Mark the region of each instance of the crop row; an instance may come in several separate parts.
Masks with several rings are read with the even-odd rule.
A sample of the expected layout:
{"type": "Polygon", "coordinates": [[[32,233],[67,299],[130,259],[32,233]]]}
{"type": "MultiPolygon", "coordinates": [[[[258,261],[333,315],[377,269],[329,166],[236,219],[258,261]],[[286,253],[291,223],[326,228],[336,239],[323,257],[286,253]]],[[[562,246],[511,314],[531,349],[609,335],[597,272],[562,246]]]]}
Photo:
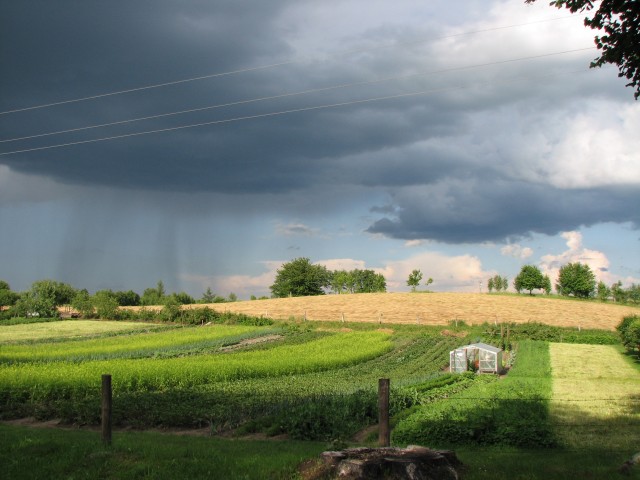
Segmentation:
{"type": "Polygon", "coordinates": [[[59,361],[78,362],[92,360],[103,360],[109,358],[132,358],[167,355],[174,353],[233,344],[245,339],[280,331],[272,327],[257,327],[238,325],[213,325],[215,326],[178,328],[167,331],[142,333],[81,341],[70,341],[39,344],[37,348],[31,345],[6,345],[0,351],[0,363],[59,361]]]}
{"type": "Polygon", "coordinates": [[[270,349],[211,355],[200,355],[160,360],[156,359],[110,360],[75,363],[61,362],[13,364],[0,367],[0,391],[23,391],[34,397],[64,395],[69,392],[94,388],[99,381],[101,374],[110,373],[113,377],[114,389],[122,391],[160,391],[172,388],[186,388],[220,381],[256,377],[275,377],[336,368],[368,360],[393,348],[388,335],[380,332],[364,332],[327,336],[301,344],[275,346],[270,349]]]}

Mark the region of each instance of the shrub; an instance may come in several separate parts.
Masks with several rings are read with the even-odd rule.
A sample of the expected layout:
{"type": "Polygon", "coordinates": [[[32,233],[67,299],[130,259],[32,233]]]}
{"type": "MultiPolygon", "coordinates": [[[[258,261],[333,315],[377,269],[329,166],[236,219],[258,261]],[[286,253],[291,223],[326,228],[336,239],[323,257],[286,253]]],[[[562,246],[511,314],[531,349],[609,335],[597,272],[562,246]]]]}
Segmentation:
{"type": "Polygon", "coordinates": [[[620,333],[623,343],[628,350],[632,351],[636,350],[640,351],[640,316],[629,316],[624,318],[620,324],[616,328],[620,333]]]}

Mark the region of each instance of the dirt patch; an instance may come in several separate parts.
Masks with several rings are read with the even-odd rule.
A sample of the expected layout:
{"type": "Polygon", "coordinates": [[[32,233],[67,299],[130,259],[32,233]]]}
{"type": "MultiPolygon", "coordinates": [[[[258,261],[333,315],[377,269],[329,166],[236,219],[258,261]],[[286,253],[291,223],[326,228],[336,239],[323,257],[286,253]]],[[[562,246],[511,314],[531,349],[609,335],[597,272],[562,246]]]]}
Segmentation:
{"type": "Polygon", "coordinates": [[[344,328],[334,329],[325,328],[319,327],[321,328],[317,328],[316,331],[325,332],[341,332],[346,333],[354,331],[350,328],[342,327],[344,328]]]}
{"type": "Polygon", "coordinates": [[[378,431],[378,424],[372,425],[365,428],[356,433],[353,437],[353,441],[358,445],[362,445],[366,444],[368,439],[375,433],[378,431]]]}
{"type": "Polygon", "coordinates": [[[462,338],[466,337],[469,333],[466,331],[454,332],[447,329],[440,331],[440,335],[451,337],[462,338]]]}
{"type": "Polygon", "coordinates": [[[231,345],[226,346],[221,348],[220,351],[229,351],[241,348],[246,346],[269,342],[281,339],[282,335],[275,334],[271,335],[267,335],[243,340],[241,342],[231,345]]]}
{"type": "Polygon", "coordinates": [[[379,332],[385,333],[390,335],[394,333],[394,330],[389,328],[381,328],[376,330],[379,332]]]}

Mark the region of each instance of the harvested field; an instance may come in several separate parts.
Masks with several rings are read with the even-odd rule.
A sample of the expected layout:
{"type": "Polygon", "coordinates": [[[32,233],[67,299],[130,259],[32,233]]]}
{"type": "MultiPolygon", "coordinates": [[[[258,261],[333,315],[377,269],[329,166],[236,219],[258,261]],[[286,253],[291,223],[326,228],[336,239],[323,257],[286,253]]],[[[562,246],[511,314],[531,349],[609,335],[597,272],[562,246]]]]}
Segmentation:
{"type": "MultiPolygon", "coordinates": [[[[513,322],[517,323],[532,322],[541,322],[549,325],[613,330],[625,315],[640,315],[640,308],[596,302],[533,297],[525,295],[501,295],[454,293],[378,293],[372,294],[334,295],[272,299],[205,305],[222,313],[226,311],[276,319],[287,319],[291,318],[321,321],[370,322],[436,325],[445,325],[456,319],[474,324],[486,322],[513,322]]],[[[202,308],[204,305],[189,305],[184,308],[202,308]]]]}

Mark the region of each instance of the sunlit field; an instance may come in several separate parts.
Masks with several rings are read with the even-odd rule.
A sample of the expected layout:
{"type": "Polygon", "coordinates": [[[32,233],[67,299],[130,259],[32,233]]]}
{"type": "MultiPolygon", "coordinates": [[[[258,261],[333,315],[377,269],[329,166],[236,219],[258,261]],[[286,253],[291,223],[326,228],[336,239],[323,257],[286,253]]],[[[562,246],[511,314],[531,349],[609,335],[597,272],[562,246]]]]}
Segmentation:
{"type": "MultiPolygon", "coordinates": [[[[212,309],[285,320],[291,318],[324,321],[335,321],[416,324],[425,325],[445,325],[454,320],[460,319],[473,324],[511,322],[519,323],[536,322],[559,326],[613,330],[623,316],[640,313],[640,308],[606,303],[516,295],[445,293],[376,293],[378,294],[334,295],[259,300],[207,305],[212,309]]],[[[189,306],[185,308],[197,308],[200,306],[189,306]]]]}

